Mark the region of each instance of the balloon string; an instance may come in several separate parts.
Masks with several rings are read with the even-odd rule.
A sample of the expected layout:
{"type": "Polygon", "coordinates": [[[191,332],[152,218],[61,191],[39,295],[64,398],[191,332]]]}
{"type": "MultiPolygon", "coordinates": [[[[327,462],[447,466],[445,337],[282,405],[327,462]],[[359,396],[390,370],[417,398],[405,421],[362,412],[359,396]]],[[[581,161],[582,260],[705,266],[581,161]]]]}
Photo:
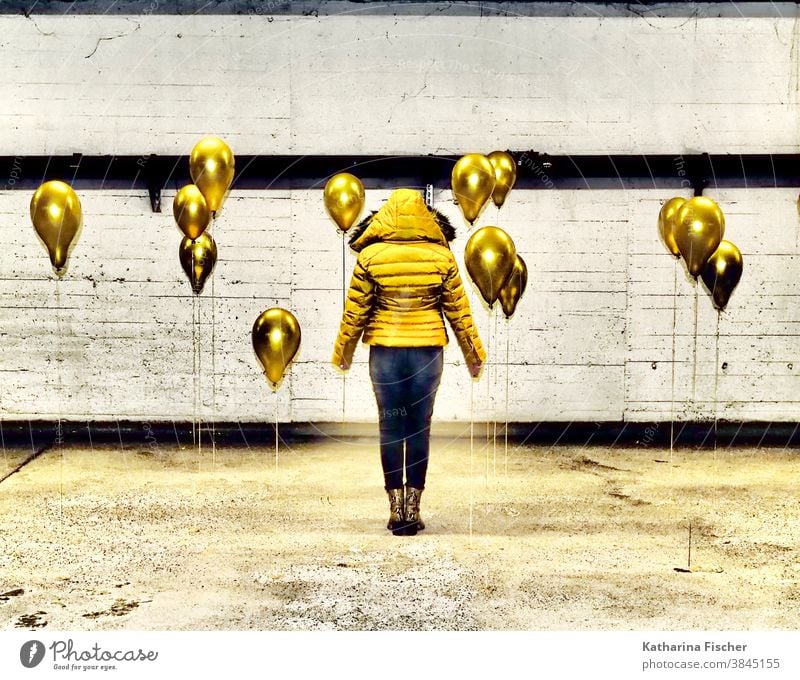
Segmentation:
{"type": "MultiPolygon", "coordinates": [[[[342,310],[343,314],[346,304],[347,279],[346,262],[345,232],[341,232],[342,240],[341,239],[342,249],[342,310]]],[[[343,370],[342,375],[342,421],[344,424],[346,417],[346,382],[347,372],[343,370]]]]}
{"type": "Polygon", "coordinates": [[[469,476],[469,511],[468,520],[470,544],[472,543],[473,527],[473,507],[474,501],[473,478],[474,439],[474,378],[470,378],[470,453],[469,476]]]}
{"type": "Polygon", "coordinates": [[[215,469],[216,455],[216,428],[215,424],[216,416],[216,363],[215,359],[216,355],[215,336],[215,308],[216,304],[215,295],[215,272],[212,270],[211,285],[211,361],[212,383],[212,402],[211,425],[212,461],[212,470],[215,469]]]}
{"type": "Polygon", "coordinates": [[[698,350],[698,317],[699,285],[695,279],[694,319],[694,333],[693,356],[692,392],[692,405],[693,409],[696,409],[696,392],[697,372],[698,350]]]}
{"type": "Polygon", "coordinates": [[[278,470],[278,455],[279,441],[278,418],[278,393],[277,388],[274,392],[275,398],[275,409],[274,407],[275,415],[275,467],[276,473],[278,470]]]}
{"type": "Polygon", "coordinates": [[[58,343],[58,348],[56,360],[57,366],[56,374],[58,383],[57,388],[57,418],[56,441],[59,453],[59,474],[60,478],[59,482],[60,496],[60,518],[63,533],[64,518],[63,514],[64,496],[64,458],[62,428],[62,408],[63,386],[62,374],[63,354],[63,341],[61,317],[61,304],[60,277],[56,276],[56,319],[58,343]]]}
{"type": "MultiPolygon", "coordinates": [[[[497,432],[497,421],[495,393],[497,387],[499,364],[496,360],[494,364],[494,378],[493,380],[494,388],[492,392],[492,409],[493,431],[492,441],[493,443],[493,475],[496,476],[497,432]]],[[[498,315],[494,313],[494,328],[495,342],[497,341],[498,325],[498,315]]]]}
{"type": "Polygon", "coordinates": [[[492,307],[489,307],[487,314],[487,360],[486,383],[487,387],[486,394],[486,401],[487,407],[485,427],[486,436],[484,448],[484,482],[488,486],[490,441],[491,437],[492,395],[491,391],[492,363],[491,347],[493,346],[492,329],[492,307]]]}
{"type": "Polygon", "coordinates": [[[197,394],[196,398],[197,410],[197,440],[198,466],[200,466],[200,458],[202,451],[202,372],[201,362],[202,356],[202,339],[201,316],[201,306],[198,298],[196,307],[197,309],[197,372],[197,394]]]}
{"type": "Polygon", "coordinates": [[[719,368],[719,331],[721,315],[721,311],[717,309],[717,314],[715,338],[715,371],[714,394],[714,459],[716,462],[717,448],[718,413],[718,390],[719,368]]]}
{"type": "MultiPolygon", "coordinates": [[[[474,402],[475,388],[475,378],[470,377],[470,406],[469,410],[470,424],[469,481],[469,511],[468,516],[469,542],[472,546],[473,528],[474,488],[473,480],[474,466],[475,414],[474,402]]],[[[474,286],[469,286],[468,293],[471,311],[477,309],[476,302],[477,296],[474,286]]],[[[486,354],[488,363],[489,355],[489,347],[487,340],[486,354]]],[[[477,316],[475,316],[476,334],[477,332],[477,316]]]]}
{"type": "Polygon", "coordinates": [[[193,446],[197,446],[197,434],[196,430],[197,416],[197,340],[196,313],[196,303],[197,305],[196,295],[192,292],[192,350],[193,368],[192,379],[193,395],[192,400],[193,404],[192,419],[192,438],[193,446]]]}
{"type": "Polygon", "coordinates": [[[342,262],[342,309],[344,312],[346,301],[347,282],[346,261],[346,249],[344,237],[344,232],[341,232],[342,240],[341,239],[342,262]]]}
{"type": "MultiPolygon", "coordinates": [[[[492,440],[493,448],[493,475],[496,476],[496,449],[497,427],[497,419],[495,393],[497,388],[499,363],[497,360],[494,364],[494,377],[493,381],[494,387],[492,391],[492,410],[493,432],[492,440]]],[[[498,322],[498,315],[494,313],[494,328],[495,344],[497,344],[498,322]]],[[[501,207],[495,204],[496,210],[496,219],[495,223],[499,228],[500,222],[500,213],[501,207]]]]}
{"type": "Polygon", "coordinates": [[[672,471],[674,444],[675,403],[675,391],[676,355],[676,335],[677,313],[677,284],[678,262],[676,259],[674,263],[673,300],[672,337],[672,341],[671,382],[671,408],[670,435],[670,471],[672,471]]]}
{"type": "Polygon", "coordinates": [[[505,368],[505,421],[504,434],[505,438],[504,449],[504,464],[506,478],[508,474],[508,438],[509,416],[509,378],[510,372],[509,368],[510,344],[510,319],[507,318],[505,327],[506,331],[506,345],[505,368]]]}

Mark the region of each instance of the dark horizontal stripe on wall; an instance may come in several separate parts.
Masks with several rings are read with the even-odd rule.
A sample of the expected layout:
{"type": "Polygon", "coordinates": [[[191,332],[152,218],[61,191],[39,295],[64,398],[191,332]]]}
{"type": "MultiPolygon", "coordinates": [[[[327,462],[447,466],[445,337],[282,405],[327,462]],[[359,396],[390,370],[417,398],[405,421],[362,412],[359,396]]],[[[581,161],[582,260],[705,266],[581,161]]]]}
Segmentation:
{"type": "Polygon", "coordinates": [[[731,0],[720,0],[708,2],[667,2],[652,0],[639,0],[635,2],[565,2],[561,0],[535,0],[496,2],[425,2],[409,0],[281,0],[8,0],[0,1],[0,13],[128,15],[252,15],[275,16],[287,15],[332,16],[342,14],[432,16],[551,16],[602,17],[619,16],[664,17],[767,17],[771,18],[794,17],[797,10],[795,2],[765,1],[735,2],[731,0]]]}
{"type": "MultiPolygon", "coordinates": [[[[675,446],[708,449],[737,446],[800,447],[800,423],[739,422],[576,422],[544,422],[540,423],[509,423],[508,441],[515,446],[526,444],[554,446],[610,446],[669,449],[671,437],[675,446]]],[[[161,421],[131,421],[63,422],[37,421],[0,421],[3,447],[36,451],[61,444],[73,446],[118,446],[122,450],[134,448],[153,453],[162,448],[166,450],[194,445],[194,428],[191,422],[161,421]]],[[[377,440],[377,425],[368,423],[320,423],[304,422],[280,424],[277,429],[281,443],[370,438],[377,440]]],[[[275,430],[273,423],[225,422],[202,425],[202,445],[207,446],[214,442],[219,446],[237,447],[274,446],[275,430]]],[[[434,423],[431,434],[437,438],[469,440],[470,423],[434,423]]],[[[504,442],[504,423],[475,423],[473,430],[475,441],[485,442],[494,431],[499,442],[504,442]]]]}
{"type": "MultiPolygon", "coordinates": [[[[800,154],[762,154],[552,155],[531,151],[509,151],[518,163],[517,189],[605,189],[688,188],[698,185],[712,187],[800,187],[800,154]]],[[[329,177],[336,173],[346,171],[357,175],[367,188],[390,188],[431,184],[438,188],[449,188],[452,168],[459,155],[387,156],[330,156],[237,155],[234,190],[258,189],[321,188],[329,177]]],[[[144,189],[176,188],[190,182],[188,156],[95,156],[75,154],[62,156],[0,156],[0,177],[6,178],[4,189],[33,189],[45,180],[58,179],[71,183],[75,188],[144,189]]]]}

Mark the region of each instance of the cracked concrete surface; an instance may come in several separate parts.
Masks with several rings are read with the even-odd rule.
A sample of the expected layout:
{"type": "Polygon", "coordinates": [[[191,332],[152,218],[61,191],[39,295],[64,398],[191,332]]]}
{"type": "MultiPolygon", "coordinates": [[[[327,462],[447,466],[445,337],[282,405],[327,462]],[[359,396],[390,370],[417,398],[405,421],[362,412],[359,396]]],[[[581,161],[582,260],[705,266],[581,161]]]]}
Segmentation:
{"type": "Polygon", "coordinates": [[[134,26],[131,30],[109,36],[105,36],[98,38],[94,49],[88,54],[84,58],[88,59],[94,56],[103,41],[109,41],[128,36],[141,29],[141,24],[138,22],[128,18],[125,20],[134,25],[134,26]]]}
{"type": "MultiPolygon", "coordinates": [[[[273,449],[111,448],[53,448],[0,483],[0,629],[105,630],[232,630],[796,629],[800,623],[798,460],[793,451],[762,449],[675,452],[647,449],[511,447],[507,456],[500,440],[495,448],[481,438],[470,458],[469,441],[435,440],[422,513],[429,528],[415,537],[393,537],[385,528],[387,510],[374,441],[328,442],[280,448],[277,469],[273,449]],[[689,524],[693,535],[691,572],[687,568],[689,524]]],[[[26,453],[7,450],[0,460],[0,477],[20,463],[26,453]]]]}

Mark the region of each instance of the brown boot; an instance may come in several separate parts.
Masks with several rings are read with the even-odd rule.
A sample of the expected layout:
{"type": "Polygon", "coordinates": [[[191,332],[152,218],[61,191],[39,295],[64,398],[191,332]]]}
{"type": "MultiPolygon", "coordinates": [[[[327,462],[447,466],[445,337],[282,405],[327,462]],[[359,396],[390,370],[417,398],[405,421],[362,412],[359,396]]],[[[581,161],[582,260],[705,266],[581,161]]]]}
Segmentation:
{"type": "Polygon", "coordinates": [[[404,497],[402,488],[396,489],[387,489],[390,503],[390,517],[386,527],[392,531],[393,535],[404,535],[404,529],[405,525],[404,516],[404,497]]]}
{"type": "Polygon", "coordinates": [[[404,514],[405,522],[406,535],[414,535],[419,531],[423,530],[425,526],[420,516],[420,497],[423,490],[407,486],[405,498],[405,510],[404,514]]]}

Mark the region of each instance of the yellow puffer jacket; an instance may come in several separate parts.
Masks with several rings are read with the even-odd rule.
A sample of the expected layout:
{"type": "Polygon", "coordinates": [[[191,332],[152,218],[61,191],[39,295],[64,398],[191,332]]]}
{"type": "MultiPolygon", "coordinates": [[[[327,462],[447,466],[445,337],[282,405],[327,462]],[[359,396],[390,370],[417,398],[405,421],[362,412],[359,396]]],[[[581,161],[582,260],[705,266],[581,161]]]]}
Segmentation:
{"type": "Polygon", "coordinates": [[[454,257],[440,228],[418,191],[401,189],[392,193],[389,199],[371,219],[364,232],[350,244],[359,253],[350,285],[332,361],[337,366],[350,366],[360,335],[366,344],[402,347],[447,345],[448,339],[442,316],[446,315],[467,362],[485,361],[486,355],[473,323],[468,302],[454,257]]]}

